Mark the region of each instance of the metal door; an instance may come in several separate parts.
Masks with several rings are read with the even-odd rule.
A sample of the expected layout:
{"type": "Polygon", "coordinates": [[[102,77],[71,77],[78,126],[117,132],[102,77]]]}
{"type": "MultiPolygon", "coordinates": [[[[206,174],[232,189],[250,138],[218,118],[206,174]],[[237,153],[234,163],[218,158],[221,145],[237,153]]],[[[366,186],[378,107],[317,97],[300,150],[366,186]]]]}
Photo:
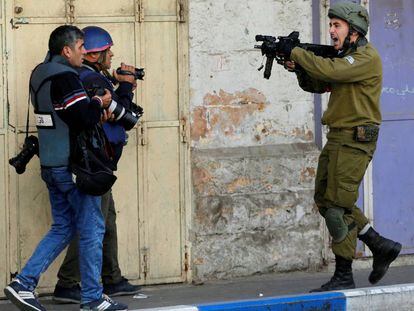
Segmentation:
{"type": "Polygon", "coordinates": [[[5,100],[6,96],[5,87],[5,74],[4,67],[6,54],[4,52],[4,29],[5,25],[4,10],[4,5],[3,1],[0,1],[0,48],[1,52],[0,63],[0,237],[2,237],[0,243],[0,286],[5,286],[7,281],[8,261],[6,240],[8,236],[7,225],[8,216],[7,203],[7,198],[6,194],[8,189],[6,181],[7,179],[7,170],[5,169],[7,166],[7,156],[8,152],[7,143],[7,115],[6,111],[7,107],[5,100]]]}
{"type": "MultiPolygon", "coordinates": [[[[144,107],[145,114],[140,126],[128,132],[129,138],[117,171],[118,180],[113,190],[117,213],[119,258],[122,272],[127,277],[140,283],[175,282],[185,280],[188,276],[185,270],[185,255],[186,227],[188,196],[188,146],[186,142],[187,96],[187,31],[185,21],[185,3],[177,0],[121,0],[114,2],[105,2],[94,0],[40,0],[36,1],[24,0],[6,1],[6,13],[10,22],[6,37],[9,56],[7,64],[9,85],[7,89],[10,106],[9,116],[10,132],[9,138],[11,152],[16,152],[24,137],[24,129],[27,105],[27,86],[31,69],[45,57],[49,33],[57,26],[66,23],[74,24],[80,27],[91,25],[102,26],[110,32],[115,44],[112,49],[115,53],[113,67],[123,61],[127,63],[145,67],[147,75],[144,82],[138,84],[135,100],[144,107]]],[[[25,263],[35,247],[50,226],[50,210],[47,190],[40,178],[39,164],[37,159],[30,161],[25,175],[17,176],[11,169],[9,184],[10,235],[9,242],[10,272],[18,271],[25,263]]],[[[41,281],[41,289],[50,290],[55,284],[57,270],[61,261],[62,255],[47,271],[41,281]]],[[[36,131],[32,117],[30,131],[36,131]]]]}
{"type": "Polygon", "coordinates": [[[374,217],[374,226],[383,235],[399,241],[403,244],[403,253],[414,253],[414,232],[413,228],[414,212],[414,141],[412,137],[414,130],[414,58],[412,51],[414,40],[411,31],[414,22],[412,18],[414,14],[414,3],[410,0],[391,1],[387,0],[370,1],[371,29],[370,39],[379,51],[382,56],[384,75],[381,103],[383,119],[378,146],[373,163],[374,217]]]}

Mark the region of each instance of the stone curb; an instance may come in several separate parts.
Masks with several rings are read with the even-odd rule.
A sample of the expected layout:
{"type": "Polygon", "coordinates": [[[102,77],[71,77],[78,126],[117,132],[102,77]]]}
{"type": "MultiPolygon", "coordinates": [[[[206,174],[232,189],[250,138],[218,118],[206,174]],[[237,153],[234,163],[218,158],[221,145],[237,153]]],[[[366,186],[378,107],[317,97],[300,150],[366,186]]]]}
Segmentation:
{"type": "Polygon", "coordinates": [[[222,302],[207,304],[190,306],[186,305],[157,308],[130,310],[133,311],[215,311],[224,310],[228,311],[232,310],[236,311],[268,311],[295,310],[310,311],[325,310],[344,311],[348,310],[357,311],[366,311],[393,310],[405,311],[414,310],[414,283],[412,284],[403,284],[388,286],[365,288],[332,292],[306,294],[302,295],[286,296],[226,302],[222,302]]]}

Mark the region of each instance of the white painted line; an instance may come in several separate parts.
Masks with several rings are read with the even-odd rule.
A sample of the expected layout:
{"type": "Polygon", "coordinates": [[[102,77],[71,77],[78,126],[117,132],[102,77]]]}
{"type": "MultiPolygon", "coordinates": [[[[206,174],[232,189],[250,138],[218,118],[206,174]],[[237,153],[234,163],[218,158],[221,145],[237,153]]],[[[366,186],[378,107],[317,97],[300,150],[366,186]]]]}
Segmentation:
{"type": "Polygon", "coordinates": [[[351,290],[346,290],[342,291],[347,298],[349,298],[361,296],[376,295],[383,294],[391,294],[407,292],[414,292],[414,284],[400,284],[398,285],[394,285],[377,287],[367,288],[363,288],[351,290]]]}
{"type": "Polygon", "coordinates": [[[365,288],[354,290],[347,290],[342,292],[346,297],[347,310],[358,311],[377,311],[381,310],[394,311],[396,310],[401,311],[410,311],[414,310],[414,284],[401,284],[399,285],[385,286],[369,288],[365,288]]]}

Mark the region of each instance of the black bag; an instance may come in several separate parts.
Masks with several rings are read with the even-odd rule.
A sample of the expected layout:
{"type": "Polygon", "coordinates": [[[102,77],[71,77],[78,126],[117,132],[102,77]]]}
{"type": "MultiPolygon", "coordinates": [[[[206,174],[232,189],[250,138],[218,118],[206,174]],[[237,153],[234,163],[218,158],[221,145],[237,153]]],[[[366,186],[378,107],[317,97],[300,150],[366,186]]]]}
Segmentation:
{"type": "Polygon", "coordinates": [[[101,196],[110,190],[117,178],[113,173],[116,168],[112,160],[113,154],[110,144],[106,137],[105,133],[100,125],[96,125],[93,129],[83,131],[76,138],[73,146],[71,150],[71,166],[72,172],[75,176],[75,182],[78,189],[87,194],[97,196],[101,196]]]}

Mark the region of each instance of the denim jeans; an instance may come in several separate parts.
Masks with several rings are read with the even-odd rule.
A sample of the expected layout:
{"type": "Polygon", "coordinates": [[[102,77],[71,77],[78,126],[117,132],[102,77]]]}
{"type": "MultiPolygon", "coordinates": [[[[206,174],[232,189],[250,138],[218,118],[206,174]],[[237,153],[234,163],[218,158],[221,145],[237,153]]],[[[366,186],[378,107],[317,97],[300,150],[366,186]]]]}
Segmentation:
{"type": "Polygon", "coordinates": [[[57,167],[55,168],[42,168],[41,175],[47,186],[49,193],[53,222],[50,230],[40,242],[31,257],[17,277],[29,290],[34,290],[38,283],[40,276],[69,243],[77,232],[79,236],[79,264],[82,290],[81,295],[82,304],[100,299],[102,295],[102,287],[100,283],[100,277],[102,265],[102,242],[105,230],[104,220],[101,210],[101,197],[88,195],[79,191],[72,179],[72,174],[67,167],[57,167]]]}

